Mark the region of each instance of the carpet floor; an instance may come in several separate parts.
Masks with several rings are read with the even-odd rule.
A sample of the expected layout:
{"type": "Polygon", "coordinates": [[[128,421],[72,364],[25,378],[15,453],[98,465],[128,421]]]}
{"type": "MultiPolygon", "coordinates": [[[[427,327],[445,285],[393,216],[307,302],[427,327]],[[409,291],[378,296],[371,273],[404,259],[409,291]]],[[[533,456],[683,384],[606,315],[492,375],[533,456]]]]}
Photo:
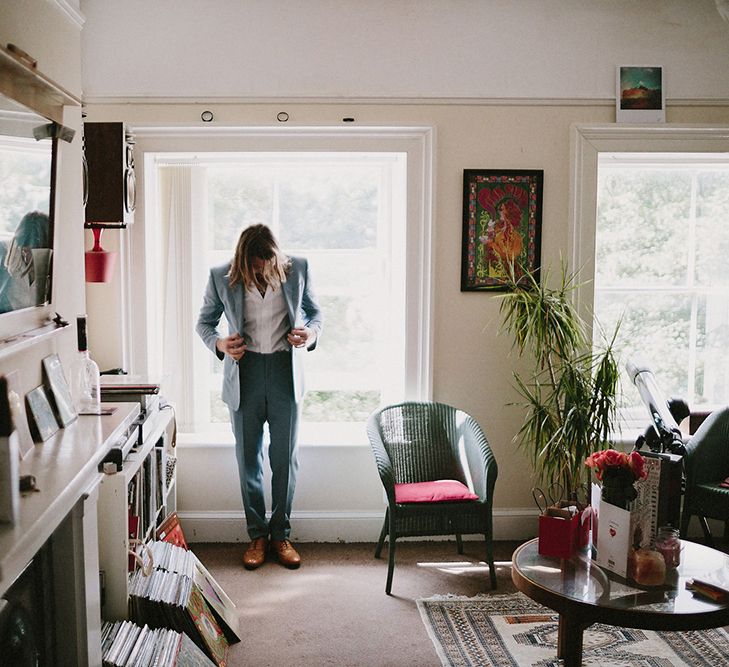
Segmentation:
{"type": "MultiPolygon", "coordinates": [[[[243,640],[230,648],[229,666],[362,667],[440,667],[441,663],[418,610],[417,599],[438,595],[474,596],[489,593],[488,569],[483,560],[485,548],[482,542],[464,541],[464,555],[457,554],[455,542],[398,542],[392,592],[388,597],[384,592],[387,569],[387,547],[379,560],[373,557],[375,544],[342,544],[302,543],[296,545],[302,557],[301,569],[290,571],[272,561],[253,571],[247,571],[240,565],[245,544],[192,544],[191,547],[237,606],[243,640]]],[[[499,593],[515,593],[510,574],[511,556],[518,542],[499,542],[494,545],[499,593]]]]}

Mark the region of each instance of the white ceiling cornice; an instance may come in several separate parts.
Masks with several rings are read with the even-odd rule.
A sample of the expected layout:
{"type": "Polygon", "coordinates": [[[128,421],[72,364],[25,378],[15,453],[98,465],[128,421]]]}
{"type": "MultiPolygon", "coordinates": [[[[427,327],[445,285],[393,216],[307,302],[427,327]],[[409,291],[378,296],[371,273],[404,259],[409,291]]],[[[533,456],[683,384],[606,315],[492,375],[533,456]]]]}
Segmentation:
{"type": "Polygon", "coordinates": [[[61,12],[68,19],[80,29],[84,26],[86,20],[85,16],[81,13],[77,2],[74,3],[68,0],[46,0],[51,4],[56,6],[61,12]]]}
{"type": "MultiPolygon", "coordinates": [[[[249,105],[283,104],[326,105],[401,105],[518,106],[615,106],[615,98],[498,98],[454,97],[305,97],[293,96],[272,97],[164,96],[92,96],[83,96],[83,105],[162,105],[181,104],[211,105],[215,104],[226,105],[244,104],[249,105]]],[[[667,106],[697,106],[702,107],[729,106],[729,98],[667,98],[667,106]]]]}

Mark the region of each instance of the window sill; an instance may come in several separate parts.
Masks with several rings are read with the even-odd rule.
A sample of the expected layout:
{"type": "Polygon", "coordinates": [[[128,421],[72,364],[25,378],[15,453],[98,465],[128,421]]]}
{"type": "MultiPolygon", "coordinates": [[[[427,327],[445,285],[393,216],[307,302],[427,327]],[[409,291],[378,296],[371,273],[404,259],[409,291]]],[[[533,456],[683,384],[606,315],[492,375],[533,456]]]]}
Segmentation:
{"type": "MultiPolygon", "coordinates": [[[[300,426],[298,441],[299,447],[369,447],[364,423],[305,423],[300,426]]],[[[195,433],[178,433],[178,443],[182,448],[191,447],[216,447],[223,448],[234,447],[235,442],[232,433],[227,430],[195,433]]],[[[268,434],[264,433],[264,445],[268,444],[268,434]]]]}

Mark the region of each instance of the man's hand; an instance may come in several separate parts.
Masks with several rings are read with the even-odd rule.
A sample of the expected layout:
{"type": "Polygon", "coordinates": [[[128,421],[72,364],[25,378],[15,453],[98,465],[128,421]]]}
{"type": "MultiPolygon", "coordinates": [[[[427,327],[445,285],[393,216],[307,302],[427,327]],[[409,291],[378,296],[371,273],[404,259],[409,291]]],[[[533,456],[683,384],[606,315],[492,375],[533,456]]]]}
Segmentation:
{"type": "Polygon", "coordinates": [[[235,360],[236,362],[240,360],[246,351],[246,346],[244,340],[239,333],[235,333],[227,337],[216,340],[216,347],[221,353],[226,354],[235,360]]]}
{"type": "Polygon", "coordinates": [[[311,329],[304,327],[299,327],[297,328],[293,328],[287,336],[287,340],[292,347],[305,347],[310,339],[313,335],[313,333],[311,329]]]}

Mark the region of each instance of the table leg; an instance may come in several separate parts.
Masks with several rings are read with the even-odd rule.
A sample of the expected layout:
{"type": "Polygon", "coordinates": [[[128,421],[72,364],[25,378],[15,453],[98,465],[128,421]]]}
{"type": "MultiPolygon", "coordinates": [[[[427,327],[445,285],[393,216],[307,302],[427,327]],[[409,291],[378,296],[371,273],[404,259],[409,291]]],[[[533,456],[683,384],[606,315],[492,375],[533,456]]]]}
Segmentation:
{"type": "Polygon", "coordinates": [[[558,646],[557,657],[564,660],[564,667],[581,667],[582,663],[583,643],[583,634],[585,629],[591,625],[591,623],[586,623],[568,615],[564,614],[560,614],[558,628],[558,646]]]}

